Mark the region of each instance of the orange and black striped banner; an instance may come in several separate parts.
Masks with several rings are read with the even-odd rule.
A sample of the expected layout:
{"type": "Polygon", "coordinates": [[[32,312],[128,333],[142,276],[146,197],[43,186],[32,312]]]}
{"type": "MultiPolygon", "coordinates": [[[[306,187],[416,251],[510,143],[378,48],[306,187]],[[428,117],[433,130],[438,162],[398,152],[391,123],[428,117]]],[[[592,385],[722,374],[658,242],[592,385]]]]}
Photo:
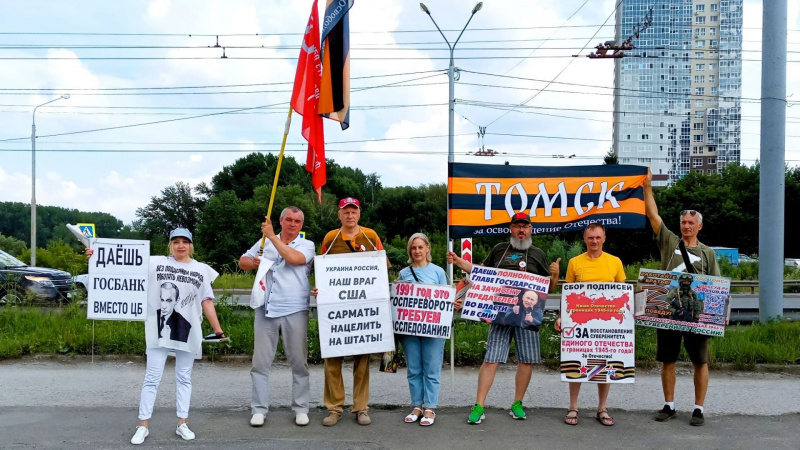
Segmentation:
{"type": "Polygon", "coordinates": [[[621,165],[543,167],[453,163],[449,165],[448,198],[451,238],[507,235],[510,218],[516,213],[523,212],[528,214],[533,226],[532,234],[551,234],[581,230],[591,223],[598,222],[609,228],[643,228],[646,222],[643,189],[647,168],[643,166],[621,165]]]}

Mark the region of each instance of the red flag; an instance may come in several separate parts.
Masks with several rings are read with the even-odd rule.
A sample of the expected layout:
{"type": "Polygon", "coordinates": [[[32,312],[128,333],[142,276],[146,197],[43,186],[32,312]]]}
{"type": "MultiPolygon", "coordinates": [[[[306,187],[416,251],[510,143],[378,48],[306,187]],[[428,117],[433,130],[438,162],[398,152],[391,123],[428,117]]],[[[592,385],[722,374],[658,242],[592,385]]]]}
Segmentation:
{"type": "Polygon", "coordinates": [[[307,157],[306,170],[311,173],[312,185],[318,195],[318,199],[321,204],[321,188],[326,182],[326,164],[324,150],[324,135],[322,118],[318,113],[318,109],[322,67],[319,48],[320,36],[317,1],[313,3],[298,62],[291,101],[292,108],[299,114],[303,116],[302,125],[302,134],[309,144],[307,157]]]}

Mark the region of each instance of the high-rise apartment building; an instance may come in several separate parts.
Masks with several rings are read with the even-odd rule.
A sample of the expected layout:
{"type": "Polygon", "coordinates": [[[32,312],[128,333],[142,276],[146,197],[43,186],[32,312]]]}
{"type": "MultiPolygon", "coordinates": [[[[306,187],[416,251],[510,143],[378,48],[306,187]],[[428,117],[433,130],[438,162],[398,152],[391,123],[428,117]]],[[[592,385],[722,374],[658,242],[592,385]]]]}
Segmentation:
{"type": "Polygon", "coordinates": [[[742,19],[743,0],[624,0],[618,8],[616,18],[616,40],[619,44],[631,35],[634,49],[625,51],[626,56],[615,60],[614,136],[613,145],[620,164],[637,164],[651,167],[656,185],[672,184],[692,170],[715,174],[728,164],[740,162],[741,141],[742,19]]]}

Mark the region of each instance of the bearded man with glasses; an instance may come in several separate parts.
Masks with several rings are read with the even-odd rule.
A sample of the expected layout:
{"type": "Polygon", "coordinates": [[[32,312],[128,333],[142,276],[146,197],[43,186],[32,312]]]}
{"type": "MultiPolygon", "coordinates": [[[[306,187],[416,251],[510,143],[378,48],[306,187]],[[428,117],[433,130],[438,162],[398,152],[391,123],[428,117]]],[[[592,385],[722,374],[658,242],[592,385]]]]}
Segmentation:
{"type": "MultiPolygon", "coordinates": [[[[697,210],[683,210],[680,214],[680,237],[669,230],[664,225],[652,192],[652,174],[649,170],[644,185],[644,191],[646,214],[654,232],[661,256],[661,270],[685,272],[716,276],[721,274],[713,249],[701,243],[697,237],[703,226],[702,216],[697,210]]],[[[655,417],[656,421],[663,422],[676,417],[674,398],[676,379],[676,362],[680,352],[681,340],[694,366],[695,403],[690,423],[693,427],[704,425],[703,407],[709,380],[709,336],[671,330],[657,329],[657,360],[662,363],[661,375],[665,404],[655,417]]]]}
{"type": "MultiPolygon", "coordinates": [[[[523,408],[522,401],[531,379],[533,363],[541,362],[539,332],[534,330],[492,323],[487,337],[485,358],[479,372],[477,397],[468,419],[468,424],[479,424],[485,418],[484,411],[485,400],[493,383],[499,362],[506,363],[512,337],[516,343],[517,360],[518,364],[515,382],[515,400],[510,409],[509,413],[513,419],[526,419],[526,414],[523,408]]],[[[483,266],[512,270],[518,270],[550,277],[550,293],[554,290],[558,280],[560,259],[549,265],[545,252],[533,245],[531,240],[532,225],[528,215],[521,212],[514,215],[509,225],[511,241],[497,244],[483,262],[483,266]]],[[[447,262],[454,264],[467,273],[471,272],[473,264],[459,257],[453,252],[447,252],[447,262]]]]}

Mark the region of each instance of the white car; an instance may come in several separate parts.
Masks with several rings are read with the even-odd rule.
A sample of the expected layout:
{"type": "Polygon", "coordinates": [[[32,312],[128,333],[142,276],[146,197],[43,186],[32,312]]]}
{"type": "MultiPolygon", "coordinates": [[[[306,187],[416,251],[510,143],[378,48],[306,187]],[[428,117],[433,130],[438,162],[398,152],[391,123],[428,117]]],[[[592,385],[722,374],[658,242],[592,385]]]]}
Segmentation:
{"type": "Polygon", "coordinates": [[[749,263],[758,262],[758,260],[759,259],[753,258],[745,254],[741,254],[737,255],[739,256],[739,263],[749,263]]]}
{"type": "Polygon", "coordinates": [[[784,261],[785,266],[796,268],[800,268],[800,258],[786,258],[784,261]]]}
{"type": "Polygon", "coordinates": [[[89,281],[88,274],[83,274],[81,275],[73,276],[72,279],[76,289],[77,293],[81,295],[85,300],[88,289],[88,285],[89,281]]]}

